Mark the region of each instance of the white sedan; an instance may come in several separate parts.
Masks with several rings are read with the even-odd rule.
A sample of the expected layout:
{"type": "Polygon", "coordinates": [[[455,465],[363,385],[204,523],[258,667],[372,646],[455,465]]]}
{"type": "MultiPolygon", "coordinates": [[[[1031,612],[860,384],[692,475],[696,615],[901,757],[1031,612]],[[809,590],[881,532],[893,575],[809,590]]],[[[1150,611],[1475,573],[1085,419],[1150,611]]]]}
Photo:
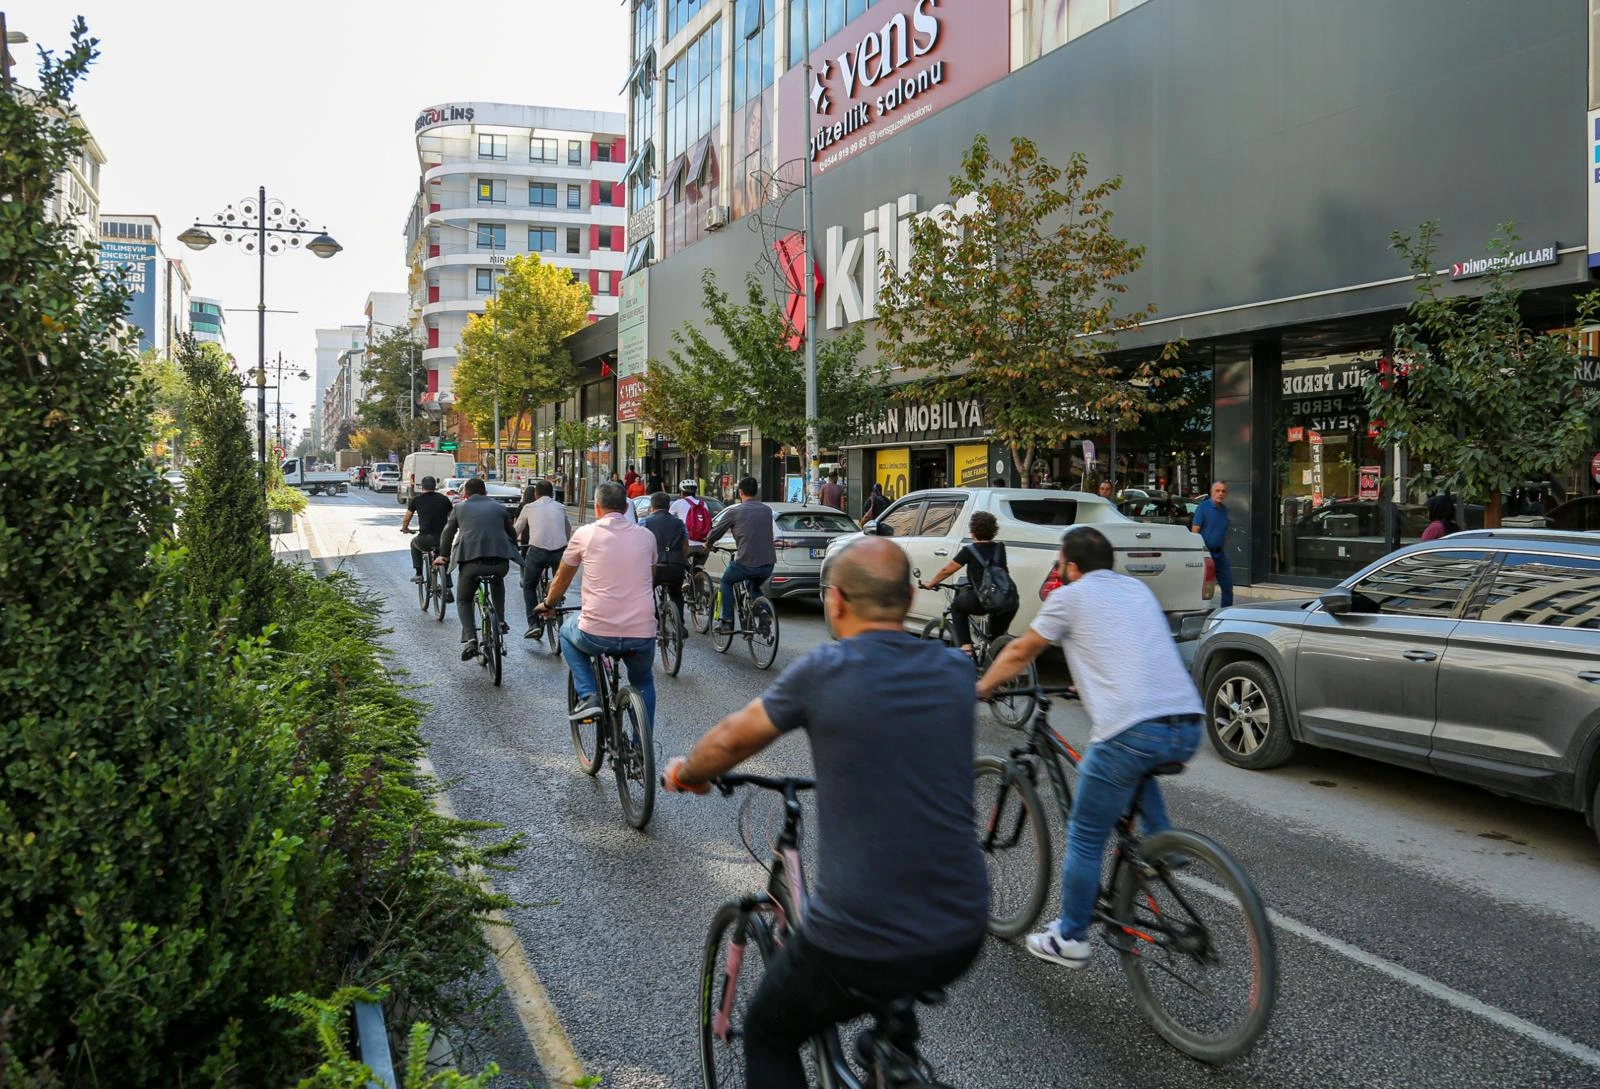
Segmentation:
{"type": "MultiPolygon", "coordinates": [[[[865,525],[862,532],[891,538],[907,552],[918,581],[930,580],[970,538],[967,525],[973,513],[982,509],[995,515],[999,526],[997,539],[1006,545],[1009,570],[1020,594],[1020,608],[1010,632],[1022,632],[1034,619],[1044,598],[1059,585],[1054,568],[1063,531],[1071,525],[1092,524],[1107,536],[1115,549],[1115,569],[1140,579],[1153,590],[1176,634],[1198,635],[1200,624],[1214,607],[1214,566],[1199,537],[1185,527],[1137,522],[1120,512],[1111,501],[1088,493],[1028,489],[955,489],[916,491],[894,502],[878,519],[865,525]]],[[[915,594],[906,628],[920,631],[927,621],[941,616],[949,600],[945,592],[918,590],[915,594]]]]}

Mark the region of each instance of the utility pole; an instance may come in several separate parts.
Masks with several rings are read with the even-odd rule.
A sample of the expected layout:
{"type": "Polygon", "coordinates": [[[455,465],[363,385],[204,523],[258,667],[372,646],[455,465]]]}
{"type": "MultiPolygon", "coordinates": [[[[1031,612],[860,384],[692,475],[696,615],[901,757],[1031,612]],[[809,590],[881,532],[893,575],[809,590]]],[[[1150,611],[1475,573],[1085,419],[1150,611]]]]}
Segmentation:
{"type": "MultiPolygon", "coordinates": [[[[802,197],[804,252],[803,282],[806,327],[803,341],[805,386],[806,440],[805,490],[801,501],[809,503],[815,488],[819,457],[816,421],[818,412],[817,371],[815,351],[816,322],[814,281],[815,277],[813,238],[812,160],[811,155],[812,127],[811,115],[807,104],[803,158],[803,180],[802,197]]],[[[801,0],[805,89],[809,94],[812,77],[808,0],[801,0]]],[[[865,270],[865,275],[875,275],[875,270],[865,270]]]]}

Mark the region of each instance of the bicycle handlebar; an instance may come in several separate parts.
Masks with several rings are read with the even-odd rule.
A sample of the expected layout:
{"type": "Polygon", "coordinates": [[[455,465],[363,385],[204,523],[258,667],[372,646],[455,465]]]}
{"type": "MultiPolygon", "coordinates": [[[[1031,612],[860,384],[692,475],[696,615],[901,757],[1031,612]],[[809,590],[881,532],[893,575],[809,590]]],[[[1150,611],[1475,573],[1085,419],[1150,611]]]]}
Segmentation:
{"type": "Polygon", "coordinates": [[[771,777],[759,775],[739,773],[729,773],[712,779],[710,783],[725,795],[730,795],[737,786],[748,785],[786,794],[791,790],[798,791],[813,790],[816,785],[815,779],[798,777],[771,777]]]}

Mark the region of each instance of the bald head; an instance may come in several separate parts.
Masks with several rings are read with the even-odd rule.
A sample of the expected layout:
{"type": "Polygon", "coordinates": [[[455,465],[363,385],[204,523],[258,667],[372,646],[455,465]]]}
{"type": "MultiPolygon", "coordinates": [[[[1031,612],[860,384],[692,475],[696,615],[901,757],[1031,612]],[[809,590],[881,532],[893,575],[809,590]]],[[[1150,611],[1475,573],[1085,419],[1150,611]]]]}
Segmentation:
{"type": "Polygon", "coordinates": [[[846,544],[829,560],[823,581],[836,589],[850,612],[863,623],[902,623],[910,607],[912,596],[911,570],[906,553],[889,539],[864,535],[846,544]]]}

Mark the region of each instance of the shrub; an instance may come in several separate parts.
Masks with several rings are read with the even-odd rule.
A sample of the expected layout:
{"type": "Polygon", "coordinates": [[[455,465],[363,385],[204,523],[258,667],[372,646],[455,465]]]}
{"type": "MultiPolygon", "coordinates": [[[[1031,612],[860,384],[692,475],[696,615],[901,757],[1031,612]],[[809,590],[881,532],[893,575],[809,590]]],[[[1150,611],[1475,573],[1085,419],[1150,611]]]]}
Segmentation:
{"type": "Polygon", "coordinates": [[[190,437],[190,462],[180,524],[180,536],[190,552],[189,592],[200,613],[212,624],[224,624],[231,618],[239,634],[252,635],[261,631],[270,619],[268,608],[272,599],[273,559],[265,532],[267,519],[259,466],[252,455],[239,379],[219,346],[184,337],[179,350],[179,359],[188,388],[186,407],[190,437]]]}

